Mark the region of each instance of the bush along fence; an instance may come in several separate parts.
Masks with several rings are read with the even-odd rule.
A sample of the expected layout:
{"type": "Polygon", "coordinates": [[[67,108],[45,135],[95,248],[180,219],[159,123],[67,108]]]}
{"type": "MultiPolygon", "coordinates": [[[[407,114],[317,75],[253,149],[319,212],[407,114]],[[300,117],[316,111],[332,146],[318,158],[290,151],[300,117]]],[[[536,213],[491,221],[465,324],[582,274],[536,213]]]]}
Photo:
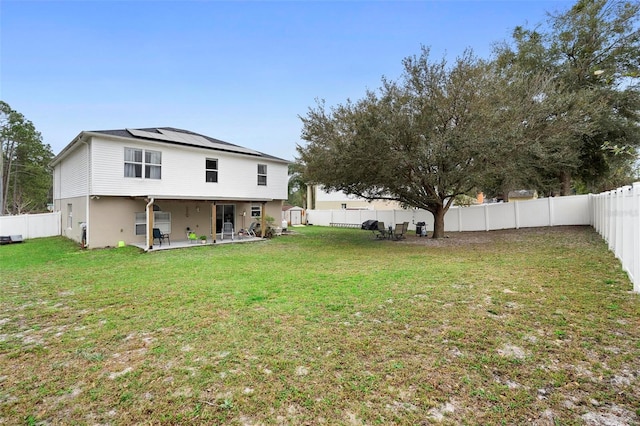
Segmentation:
{"type": "MultiPolygon", "coordinates": [[[[568,225],[591,225],[607,242],[610,249],[621,262],[623,268],[628,274],[634,286],[634,292],[640,292],[640,182],[628,186],[596,195],[581,195],[540,199],[507,203],[485,204],[466,207],[451,207],[445,216],[445,232],[478,231],[568,225]]],[[[433,219],[431,214],[424,210],[307,210],[307,223],[320,226],[359,227],[365,220],[375,220],[382,221],[387,225],[405,222],[409,222],[409,231],[415,231],[417,222],[426,222],[429,234],[433,227],[433,219]]]]}

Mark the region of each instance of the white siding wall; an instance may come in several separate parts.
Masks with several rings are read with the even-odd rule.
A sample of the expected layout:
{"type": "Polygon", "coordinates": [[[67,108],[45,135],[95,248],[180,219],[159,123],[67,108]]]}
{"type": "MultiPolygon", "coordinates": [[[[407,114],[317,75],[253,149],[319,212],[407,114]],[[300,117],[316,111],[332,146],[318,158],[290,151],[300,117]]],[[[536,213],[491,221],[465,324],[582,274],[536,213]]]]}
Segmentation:
{"type": "Polygon", "coordinates": [[[87,195],[89,190],[87,153],[88,149],[86,144],[79,144],[78,148],[72,152],[62,161],[54,167],[54,199],[59,199],[77,197],[87,195]]]}
{"type": "Polygon", "coordinates": [[[262,158],[182,146],[174,146],[164,143],[137,141],[125,142],[93,137],[92,142],[93,167],[92,172],[93,189],[92,193],[98,195],[118,195],[133,196],[149,194],[161,196],[182,196],[228,198],[286,199],[288,178],[287,164],[267,160],[262,158]],[[160,180],[150,179],[124,178],[124,147],[148,149],[162,152],[162,176],[160,180]],[[205,158],[218,158],[218,183],[205,182],[205,158]],[[257,186],[257,164],[267,164],[267,186],[257,186]]]}

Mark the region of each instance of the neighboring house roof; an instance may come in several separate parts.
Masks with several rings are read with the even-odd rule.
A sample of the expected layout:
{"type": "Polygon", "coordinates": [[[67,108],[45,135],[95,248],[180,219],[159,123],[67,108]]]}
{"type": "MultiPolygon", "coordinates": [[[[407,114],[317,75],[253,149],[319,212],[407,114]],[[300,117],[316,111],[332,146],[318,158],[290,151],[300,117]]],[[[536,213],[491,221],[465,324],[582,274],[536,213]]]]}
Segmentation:
{"type": "Polygon", "coordinates": [[[83,131],[53,159],[52,164],[54,165],[62,159],[68,151],[86,135],[106,135],[121,138],[147,140],[175,145],[179,145],[196,147],[219,151],[223,151],[258,157],[281,162],[289,163],[289,161],[254,150],[186,130],[169,127],[158,127],[160,128],[123,129],[88,131],[83,131]]]}

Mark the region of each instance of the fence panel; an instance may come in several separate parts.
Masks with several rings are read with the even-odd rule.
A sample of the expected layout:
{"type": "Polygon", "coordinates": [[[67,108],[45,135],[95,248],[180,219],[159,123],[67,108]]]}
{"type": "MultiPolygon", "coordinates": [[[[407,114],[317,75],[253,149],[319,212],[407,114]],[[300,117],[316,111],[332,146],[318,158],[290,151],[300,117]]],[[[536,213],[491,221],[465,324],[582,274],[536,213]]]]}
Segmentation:
{"type": "MultiPolygon", "coordinates": [[[[459,214],[459,219],[460,231],[486,231],[486,210],[483,204],[479,206],[457,207],[459,214]]],[[[448,218],[445,215],[445,224],[448,218]]]]}
{"type": "Polygon", "coordinates": [[[632,185],[592,196],[591,208],[593,219],[592,225],[608,244],[609,248],[621,262],[623,268],[627,273],[634,286],[634,292],[640,292],[640,181],[632,185]]]}
{"type": "Polygon", "coordinates": [[[513,229],[520,227],[519,218],[520,210],[520,202],[515,202],[511,203],[503,203],[492,205],[486,204],[481,207],[486,206],[485,210],[486,218],[486,230],[513,229]]]}
{"type": "Polygon", "coordinates": [[[0,235],[22,235],[23,239],[28,239],[44,237],[61,235],[61,231],[60,212],[55,212],[51,213],[35,214],[11,216],[0,216],[0,235]]]}
{"type": "Polygon", "coordinates": [[[551,226],[552,225],[550,211],[550,198],[542,198],[533,200],[516,202],[520,205],[518,206],[519,218],[519,228],[551,226]]]}
{"type": "Polygon", "coordinates": [[[574,196],[570,196],[551,198],[548,199],[553,203],[552,213],[553,212],[552,225],[556,226],[565,225],[591,225],[591,220],[590,201],[591,197],[587,195],[576,195],[574,196]]]}

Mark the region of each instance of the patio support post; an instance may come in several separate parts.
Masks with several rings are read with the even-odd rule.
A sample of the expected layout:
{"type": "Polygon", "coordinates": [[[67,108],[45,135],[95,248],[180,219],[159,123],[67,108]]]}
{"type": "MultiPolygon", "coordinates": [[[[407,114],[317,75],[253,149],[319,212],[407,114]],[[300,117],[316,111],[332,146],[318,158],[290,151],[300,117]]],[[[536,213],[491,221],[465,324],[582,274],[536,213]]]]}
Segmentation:
{"type": "Polygon", "coordinates": [[[262,208],[261,227],[261,238],[264,238],[266,233],[266,202],[263,201],[262,204],[262,208]]]}
{"type": "Polygon", "coordinates": [[[153,249],[153,242],[154,212],[153,210],[154,198],[150,198],[146,206],[147,231],[147,246],[149,250],[153,249]]]}
{"type": "Polygon", "coordinates": [[[215,245],[216,241],[217,230],[216,227],[216,202],[214,201],[211,206],[212,211],[211,212],[211,217],[212,223],[211,225],[213,242],[215,245]]]}

